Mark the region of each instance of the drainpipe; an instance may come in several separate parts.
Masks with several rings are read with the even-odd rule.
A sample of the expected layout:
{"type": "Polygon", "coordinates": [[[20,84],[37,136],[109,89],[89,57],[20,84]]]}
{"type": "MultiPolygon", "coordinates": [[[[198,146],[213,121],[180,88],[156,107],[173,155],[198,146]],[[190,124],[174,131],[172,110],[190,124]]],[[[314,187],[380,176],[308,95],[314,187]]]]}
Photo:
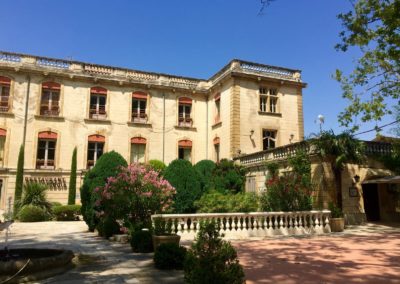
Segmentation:
{"type": "Polygon", "coordinates": [[[27,127],[28,109],[29,103],[30,85],[31,79],[30,75],[27,75],[28,82],[26,95],[25,108],[24,124],[23,135],[23,139],[22,144],[24,147],[25,150],[26,133],[27,131],[27,127]]]}
{"type": "Polygon", "coordinates": [[[206,159],[208,159],[208,143],[209,139],[208,135],[209,129],[208,131],[209,125],[208,126],[209,116],[208,101],[208,97],[206,94],[206,141],[205,145],[206,149],[206,159]]]}
{"type": "Polygon", "coordinates": [[[163,137],[162,154],[162,160],[165,164],[165,114],[166,116],[165,111],[165,93],[162,94],[163,98],[163,137]]]}

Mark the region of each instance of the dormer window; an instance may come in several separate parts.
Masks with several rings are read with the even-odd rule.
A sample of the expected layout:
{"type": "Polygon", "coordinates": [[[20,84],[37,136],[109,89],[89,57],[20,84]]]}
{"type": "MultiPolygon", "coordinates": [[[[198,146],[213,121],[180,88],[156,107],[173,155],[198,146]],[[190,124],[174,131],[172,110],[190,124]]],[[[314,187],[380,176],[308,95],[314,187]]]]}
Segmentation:
{"type": "Polygon", "coordinates": [[[192,105],[192,99],[184,97],[180,98],[179,99],[178,120],[178,125],[182,127],[192,127],[192,125],[193,121],[191,117],[192,105]]]}
{"type": "Polygon", "coordinates": [[[147,107],[147,94],[143,92],[134,92],[132,95],[132,122],[137,123],[147,123],[147,115],[146,111],[147,107]]]}
{"type": "Polygon", "coordinates": [[[60,109],[59,105],[60,95],[60,84],[53,82],[43,82],[42,85],[41,106],[40,104],[40,115],[49,116],[58,116],[59,114],[60,109]]]}
{"type": "Polygon", "coordinates": [[[106,119],[107,117],[106,109],[107,93],[107,89],[100,87],[92,87],[90,91],[90,102],[89,117],[93,119],[106,119]]]}
{"type": "Polygon", "coordinates": [[[0,112],[8,112],[9,110],[9,103],[10,93],[11,79],[6,77],[0,76],[0,112]]]}

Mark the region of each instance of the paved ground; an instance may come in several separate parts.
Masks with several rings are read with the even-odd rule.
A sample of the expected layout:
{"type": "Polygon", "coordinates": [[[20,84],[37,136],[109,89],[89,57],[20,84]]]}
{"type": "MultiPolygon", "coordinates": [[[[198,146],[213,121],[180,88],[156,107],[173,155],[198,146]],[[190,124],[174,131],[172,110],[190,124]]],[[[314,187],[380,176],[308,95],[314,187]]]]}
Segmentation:
{"type": "MultiPolygon", "coordinates": [[[[337,233],[323,236],[305,237],[283,237],[246,241],[233,241],[234,246],[238,249],[239,258],[245,269],[247,283],[396,283],[400,283],[400,227],[370,224],[366,226],[349,228],[343,233],[337,233]]],[[[163,271],[157,270],[153,267],[152,254],[136,254],[132,253],[128,244],[115,244],[100,238],[93,233],[89,233],[84,222],[43,222],[39,223],[16,223],[12,224],[10,248],[30,246],[37,247],[65,248],[73,250],[78,256],[75,260],[77,267],[63,274],[41,282],[42,283],[183,283],[183,276],[181,271],[163,271]]],[[[3,243],[4,233],[0,233],[0,244],[3,243]]]]}
{"type": "MultiPolygon", "coordinates": [[[[154,254],[138,254],[132,253],[129,244],[118,244],[107,241],[99,237],[94,233],[87,232],[87,225],[83,222],[42,222],[38,223],[16,223],[12,224],[9,248],[26,247],[39,247],[62,248],[73,250],[77,257],[73,260],[77,264],[75,268],[65,273],[40,282],[41,283],[149,283],[183,283],[183,273],[180,271],[161,271],[154,268],[152,258],[154,254]]],[[[0,233],[1,243],[3,243],[4,233],[0,233]]]]}
{"type": "Polygon", "coordinates": [[[232,242],[238,250],[240,262],[245,268],[247,283],[354,283],[400,283],[400,227],[369,224],[365,226],[350,228],[343,233],[337,233],[324,236],[304,237],[291,237],[268,239],[253,242],[239,241],[232,242]]]}

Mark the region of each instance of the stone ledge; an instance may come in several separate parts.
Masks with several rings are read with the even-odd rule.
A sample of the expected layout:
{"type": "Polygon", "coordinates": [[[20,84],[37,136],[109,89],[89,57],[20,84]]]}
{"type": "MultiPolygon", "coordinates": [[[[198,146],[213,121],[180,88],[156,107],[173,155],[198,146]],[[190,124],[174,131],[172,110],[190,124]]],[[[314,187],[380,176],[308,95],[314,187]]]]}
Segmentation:
{"type": "Polygon", "coordinates": [[[152,127],[152,124],[150,123],[146,123],[134,122],[128,121],[127,124],[129,126],[143,127],[150,128],[152,127]]]}
{"type": "Polygon", "coordinates": [[[111,124],[111,120],[105,119],[99,119],[85,118],[84,121],[86,123],[91,123],[96,124],[94,123],[105,124],[111,124]]]}
{"type": "Polygon", "coordinates": [[[62,116],[54,116],[38,115],[34,115],[35,119],[42,120],[50,120],[59,121],[63,121],[66,119],[62,116]]]}
{"type": "Polygon", "coordinates": [[[196,131],[197,131],[197,128],[195,127],[190,127],[175,125],[175,127],[174,125],[175,129],[181,130],[196,131]]]}
{"type": "Polygon", "coordinates": [[[266,112],[258,111],[259,116],[260,115],[271,116],[282,117],[282,113],[278,113],[266,112]]]}

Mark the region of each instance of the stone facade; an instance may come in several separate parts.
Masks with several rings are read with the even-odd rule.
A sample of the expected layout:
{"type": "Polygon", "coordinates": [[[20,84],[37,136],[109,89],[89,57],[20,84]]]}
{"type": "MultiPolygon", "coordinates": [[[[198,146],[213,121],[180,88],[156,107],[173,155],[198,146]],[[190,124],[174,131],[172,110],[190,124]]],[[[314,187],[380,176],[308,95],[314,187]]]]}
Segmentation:
{"type": "Polygon", "coordinates": [[[204,159],[214,160],[234,157],[241,153],[248,153],[263,150],[263,135],[265,129],[273,131],[273,147],[302,140],[304,135],[302,107],[302,89],[306,86],[301,80],[300,71],[237,60],[233,60],[208,80],[204,80],[56,59],[4,52],[0,52],[0,84],[3,88],[0,109],[0,138],[5,141],[2,150],[0,209],[6,209],[9,198],[14,198],[15,177],[19,147],[25,144],[25,177],[27,181],[37,181],[46,183],[50,186],[49,197],[51,201],[66,203],[72,152],[75,146],[78,150],[78,188],[87,169],[95,162],[93,144],[101,145],[103,152],[115,150],[129,161],[140,156],[140,161],[156,159],[169,163],[180,156],[191,159],[192,164],[204,159]],[[145,101],[145,106],[137,107],[136,99],[145,101]],[[141,149],[131,146],[137,143],[143,145],[141,149]],[[261,88],[272,93],[262,94],[261,88]],[[191,105],[186,111],[182,104],[191,105]],[[54,146],[45,141],[54,141],[54,146]],[[266,98],[261,102],[260,95],[266,98]]]}

